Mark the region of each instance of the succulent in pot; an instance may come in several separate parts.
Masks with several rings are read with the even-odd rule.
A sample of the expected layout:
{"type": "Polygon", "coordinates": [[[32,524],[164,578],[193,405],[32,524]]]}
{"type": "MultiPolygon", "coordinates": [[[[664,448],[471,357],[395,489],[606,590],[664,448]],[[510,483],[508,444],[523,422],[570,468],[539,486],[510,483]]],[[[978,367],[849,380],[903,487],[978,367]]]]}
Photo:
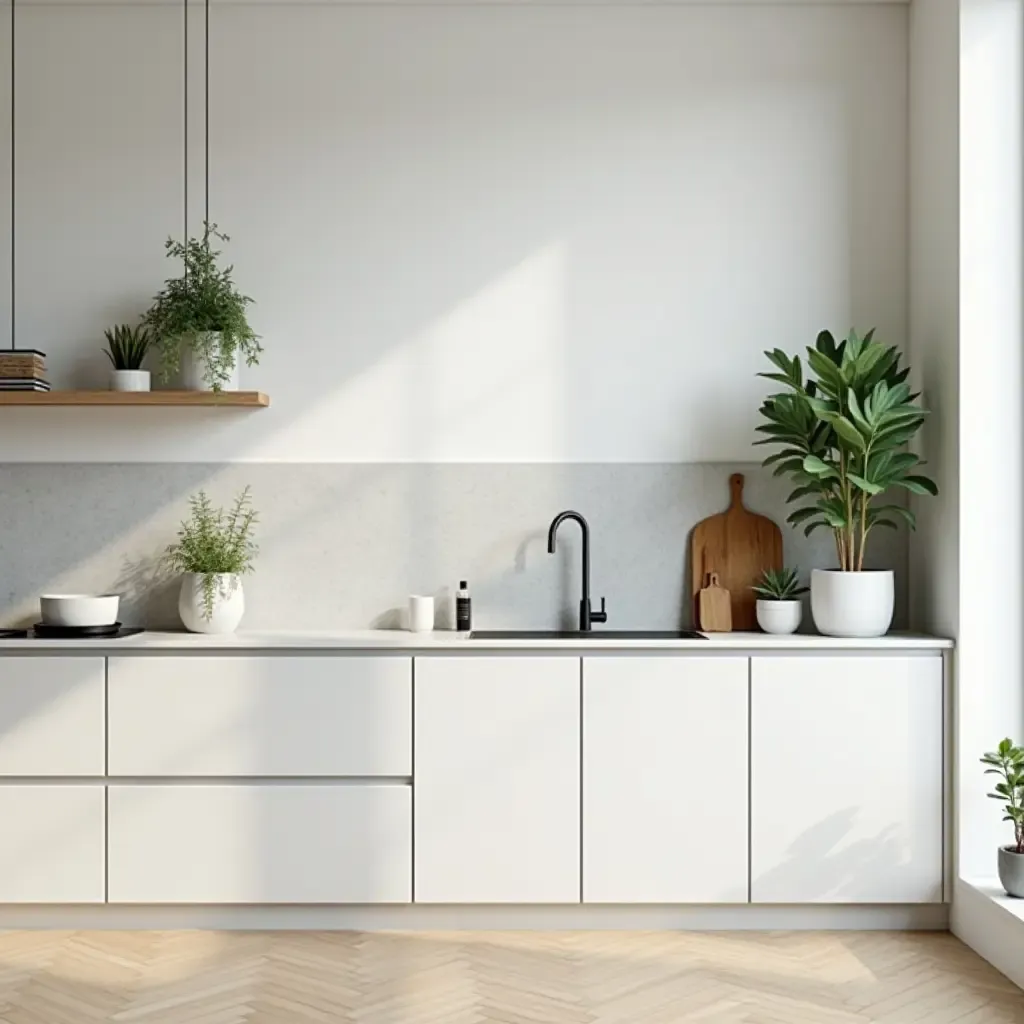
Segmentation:
{"type": "Polygon", "coordinates": [[[167,257],[182,262],[183,274],[167,280],[144,319],[153,332],[161,355],[162,375],[166,380],[179,369],[186,389],[219,391],[227,387],[237,388],[239,363],[243,358],[248,366],[256,365],[262,352],[259,336],[251,329],[246,311],[254,300],[238,290],[233,279],[234,267],[219,265],[220,251],[214,248],[214,242],[228,242],[230,238],[220,232],[216,224],[205,222],[202,237],[179,242],[170,237],[165,244],[167,257]]]}
{"type": "Polygon", "coordinates": [[[1004,815],[1002,820],[1012,824],[1014,837],[1013,843],[998,849],[998,873],[1001,882],[1009,896],[1024,898],[1024,747],[1016,746],[1011,739],[1007,738],[1000,742],[996,750],[984,754],[980,760],[986,765],[985,774],[998,776],[1001,781],[995,782],[994,791],[987,796],[1004,803],[1004,815]]]}
{"type": "Polygon", "coordinates": [[[802,603],[799,597],[810,589],[801,585],[797,571],[791,568],[769,569],[764,570],[752,588],[757,595],[756,612],[758,624],[767,634],[792,634],[798,629],[802,618],[802,603]]]}
{"type": "Polygon", "coordinates": [[[110,390],[116,391],[149,392],[151,385],[150,372],[141,368],[152,343],[152,337],[148,329],[143,326],[132,327],[126,324],[120,324],[104,331],[107,344],[105,352],[112,366],[110,377],[110,390]]]}
{"type": "Polygon", "coordinates": [[[779,476],[788,475],[796,486],[787,499],[798,506],[787,518],[808,535],[820,527],[832,531],[839,570],[813,569],[811,576],[811,609],[818,631],[833,636],[867,637],[884,635],[892,621],[894,598],[893,571],[865,569],[865,555],[871,533],[878,528],[895,528],[900,520],[915,528],[915,515],[904,503],[882,497],[896,487],[917,495],[936,495],[936,483],[919,471],[923,460],[905,447],[925,423],[926,413],[906,383],[910,370],[902,365],[898,348],[875,341],[873,329],[860,338],[854,330],[839,344],[827,330],[820,333],[814,346],[807,349],[807,379],[799,356],[789,357],[779,349],[764,353],[776,369],[759,375],[785,386],[785,391],[769,395],[762,404],[758,443],[779,448],[763,462],[779,476]]]}
{"type": "Polygon", "coordinates": [[[250,488],[246,487],[236,498],[230,510],[215,508],[203,489],[190,498],[191,517],[180,525],[177,541],[168,547],[165,558],[172,568],[184,574],[179,599],[179,613],[186,628],[192,632],[215,633],[231,633],[239,626],[245,607],[241,576],[251,572],[258,549],[253,538],[257,515],[251,504],[250,488]]]}

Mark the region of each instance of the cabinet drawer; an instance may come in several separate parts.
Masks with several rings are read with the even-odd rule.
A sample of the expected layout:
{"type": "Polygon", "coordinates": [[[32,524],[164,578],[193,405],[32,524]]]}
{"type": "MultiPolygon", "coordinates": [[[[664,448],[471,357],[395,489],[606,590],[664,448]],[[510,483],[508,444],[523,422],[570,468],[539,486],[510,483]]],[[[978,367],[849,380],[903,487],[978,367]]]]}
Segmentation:
{"type": "Polygon", "coordinates": [[[104,729],[104,660],[99,658],[54,657],[3,657],[0,661],[0,776],[102,776],[105,770],[104,729]]]}
{"type": "Polygon", "coordinates": [[[0,787],[0,818],[4,823],[4,838],[0,848],[0,903],[102,903],[104,899],[104,789],[102,785],[61,786],[41,785],[23,786],[9,785],[0,787]]]}
{"type": "Polygon", "coordinates": [[[112,786],[109,793],[109,902],[120,903],[399,903],[411,900],[411,789],[403,785],[247,785],[135,786],[112,786]]]}
{"type": "Polygon", "coordinates": [[[111,658],[109,666],[109,772],[115,776],[407,776],[411,775],[412,659],[401,657],[223,657],[111,658]]]}

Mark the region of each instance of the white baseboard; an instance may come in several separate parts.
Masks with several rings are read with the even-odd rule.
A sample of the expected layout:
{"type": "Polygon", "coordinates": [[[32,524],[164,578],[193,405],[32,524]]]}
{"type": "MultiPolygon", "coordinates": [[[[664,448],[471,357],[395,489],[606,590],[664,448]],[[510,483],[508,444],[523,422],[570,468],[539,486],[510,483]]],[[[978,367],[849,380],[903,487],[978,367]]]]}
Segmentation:
{"type": "Polygon", "coordinates": [[[951,912],[951,929],[955,935],[1017,985],[1024,989],[1024,900],[1015,900],[1007,896],[996,883],[987,880],[970,882],[959,878],[954,885],[954,897],[951,912]]]}
{"type": "Polygon", "coordinates": [[[948,905],[934,905],[670,906],[230,906],[0,906],[0,929],[172,930],[177,929],[258,930],[682,930],[947,930],[949,918],[948,905]]]}

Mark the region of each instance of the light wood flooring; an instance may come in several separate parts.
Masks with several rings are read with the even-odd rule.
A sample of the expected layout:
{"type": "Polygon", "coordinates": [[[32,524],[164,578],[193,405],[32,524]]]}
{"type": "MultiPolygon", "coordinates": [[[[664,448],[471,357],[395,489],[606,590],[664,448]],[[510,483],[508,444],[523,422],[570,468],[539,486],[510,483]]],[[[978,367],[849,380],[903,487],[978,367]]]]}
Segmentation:
{"type": "Polygon", "coordinates": [[[311,1021],[380,1024],[670,1024],[677,1021],[710,1024],[1013,1024],[1024,1021],[1024,994],[947,933],[564,933],[526,932],[426,933],[22,932],[0,934],[0,1021],[10,1024],[93,1024],[104,1021],[173,1024],[306,1024],[311,1021]]]}

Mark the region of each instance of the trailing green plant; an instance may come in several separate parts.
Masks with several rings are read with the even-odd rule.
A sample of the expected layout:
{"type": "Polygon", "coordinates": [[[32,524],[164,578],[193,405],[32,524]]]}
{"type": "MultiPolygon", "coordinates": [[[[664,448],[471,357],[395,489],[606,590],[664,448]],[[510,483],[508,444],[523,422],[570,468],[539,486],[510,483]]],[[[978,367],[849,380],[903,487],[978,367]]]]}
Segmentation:
{"type": "Polygon", "coordinates": [[[1015,746],[1011,739],[1006,738],[1000,742],[996,751],[984,754],[980,760],[987,766],[985,773],[999,776],[1003,780],[994,784],[994,792],[988,794],[989,798],[1005,801],[1003,821],[1011,822],[1014,829],[1015,850],[1016,854],[1024,854],[1024,747],[1015,746]]]}
{"type": "Polygon", "coordinates": [[[797,570],[790,568],[783,568],[778,570],[768,569],[764,570],[752,588],[760,597],[767,600],[780,601],[794,600],[801,595],[808,592],[809,587],[800,585],[797,570]]]}
{"type": "Polygon", "coordinates": [[[191,517],[180,524],[177,541],[167,548],[165,559],[178,572],[202,575],[203,611],[208,622],[212,617],[217,589],[217,575],[243,575],[251,572],[258,548],[253,539],[254,527],[258,520],[258,514],[252,507],[250,489],[248,485],[236,498],[230,510],[215,508],[203,489],[190,498],[191,517]]]}
{"type": "Polygon", "coordinates": [[[774,465],[775,476],[788,475],[796,486],[786,499],[800,506],[787,517],[791,525],[803,524],[806,535],[821,527],[833,530],[840,570],[862,571],[868,536],[877,527],[895,528],[898,518],[916,527],[914,512],[898,503],[874,504],[874,500],[894,486],[921,495],[937,495],[936,483],[919,472],[923,460],[905,448],[921,427],[926,416],[906,382],[910,369],[902,367],[899,349],[875,342],[873,329],[861,338],[853,331],[838,346],[830,332],[821,331],[813,347],[807,347],[807,380],[799,356],[789,357],[779,349],[764,353],[778,371],[758,375],[785,385],[786,391],[766,397],[760,409],[763,422],[755,429],[765,436],[754,443],[777,446],[779,450],[763,461],[765,466],[774,465]]]}
{"type": "Polygon", "coordinates": [[[152,329],[162,356],[162,374],[166,379],[179,368],[183,348],[188,346],[203,363],[203,379],[216,392],[228,381],[237,356],[251,366],[257,364],[262,350],[259,337],[248,323],[247,310],[254,300],[238,290],[233,279],[233,266],[220,267],[217,262],[222,253],[213,247],[215,241],[226,242],[230,240],[214,223],[204,222],[203,236],[180,242],[168,237],[165,246],[167,257],[183,263],[183,275],[167,280],[143,319],[152,329]]]}
{"type": "Polygon", "coordinates": [[[148,329],[143,326],[134,327],[122,323],[104,331],[108,346],[105,352],[115,370],[139,370],[152,343],[152,337],[148,329]]]}

